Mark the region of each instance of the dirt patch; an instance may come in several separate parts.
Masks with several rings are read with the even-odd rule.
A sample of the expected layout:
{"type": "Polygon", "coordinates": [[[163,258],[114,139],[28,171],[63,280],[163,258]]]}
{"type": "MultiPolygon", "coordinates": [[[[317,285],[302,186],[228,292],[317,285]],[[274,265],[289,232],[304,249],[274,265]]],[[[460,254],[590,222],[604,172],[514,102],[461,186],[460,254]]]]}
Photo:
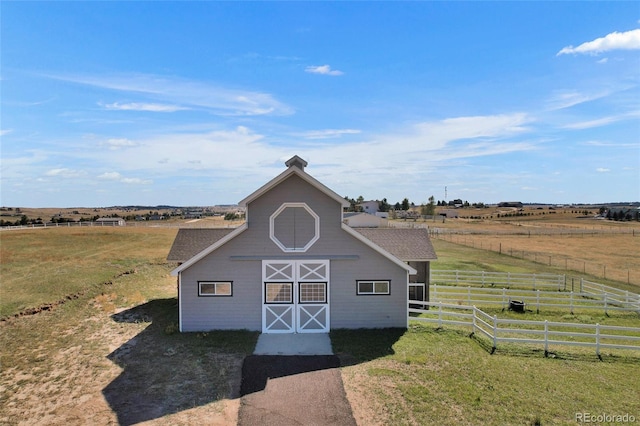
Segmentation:
{"type": "MultiPolygon", "coordinates": [[[[162,321],[157,325],[154,320],[173,302],[162,300],[110,316],[101,309],[88,309],[92,314],[76,322],[62,321],[54,326],[55,334],[46,341],[34,341],[19,348],[24,361],[8,367],[5,362],[0,378],[0,424],[31,425],[137,424],[161,425],[194,424],[235,425],[237,421],[242,361],[245,355],[216,350],[216,340],[190,335],[164,335],[162,321]]],[[[43,315],[18,318],[6,324],[2,332],[16,333],[27,328],[38,328],[43,321],[54,322],[60,320],[54,311],[43,315]]]]}

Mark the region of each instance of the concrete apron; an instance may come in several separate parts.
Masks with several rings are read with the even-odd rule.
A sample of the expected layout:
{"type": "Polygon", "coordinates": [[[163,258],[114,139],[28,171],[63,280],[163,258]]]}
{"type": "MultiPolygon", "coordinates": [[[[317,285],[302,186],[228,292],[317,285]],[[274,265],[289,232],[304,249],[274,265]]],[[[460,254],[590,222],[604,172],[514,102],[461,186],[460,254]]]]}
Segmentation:
{"type": "Polygon", "coordinates": [[[259,336],[254,353],[256,355],[333,355],[330,339],[328,333],[310,333],[300,334],[296,333],[278,334],[266,334],[264,333],[259,336]]]}

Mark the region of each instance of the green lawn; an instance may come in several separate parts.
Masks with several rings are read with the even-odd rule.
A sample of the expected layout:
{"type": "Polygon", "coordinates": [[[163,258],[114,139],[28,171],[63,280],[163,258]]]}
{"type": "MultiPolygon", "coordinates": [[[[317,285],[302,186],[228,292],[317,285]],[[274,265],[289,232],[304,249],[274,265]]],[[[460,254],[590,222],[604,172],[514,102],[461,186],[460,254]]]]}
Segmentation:
{"type": "Polygon", "coordinates": [[[523,348],[499,351],[492,355],[487,350],[487,346],[465,331],[413,324],[405,333],[394,330],[335,330],[330,333],[335,352],[340,354],[349,366],[343,368],[346,386],[356,386],[363,399],[370,400],[377,409],[377,422],[384,424],[405,425],[439,424],[462,425],[490,424],[494,425],[517,424],[575,424],[575,415],[582,412],[620,414],[630,413],[640,420],[640,385],[638,381],[640,354],[635,353],[598,360],[595,354],[561,354],[553,358],[545,358],[542,352],[523,348]]]}

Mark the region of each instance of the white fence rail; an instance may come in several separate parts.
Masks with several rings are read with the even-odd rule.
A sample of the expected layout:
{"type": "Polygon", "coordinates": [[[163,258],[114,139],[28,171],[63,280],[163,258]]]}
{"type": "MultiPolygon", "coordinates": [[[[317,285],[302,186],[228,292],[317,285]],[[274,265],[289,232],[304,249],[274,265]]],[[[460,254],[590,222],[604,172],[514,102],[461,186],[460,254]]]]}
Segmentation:
{"type": "Polygon", "coordinates": [[[451,286],[440,286],[433,284],[430,289],[430,300],[434,302],[440,302],[444,303],[489,306],[498,306],[504,309],[509,308],[512,301],[523,302],[524,306],[535,310],[539,313],[541,308],[567,309],[573,314],[576,309],[603,310],[606,315],[611,311],[627,311],[640,313],[640,295],[622,290],[616,293],[576,292],[506,289],[451,286]]]}
{"type": "Polygon", "coordinates": [[[448,304],[432,302],[410,301],[412,305],[420,304],[429,310],[409,308],[409,313],[420,314],[420,317],[410,316],[410,320],[436,324],[440,328],[445,324],[454,325],[471,326],[473,334],[479,334],[488,338],[492,343],[492,354],[500,343],[509,343],[543,345],[545,356],[549,356],[549,346],[577,346],[594,348],[597,356],[601,357],[601,349],[626,349],[640,351],[640,328],[632,327],[609,326],[597,324],[590,324],[504,319],[499,319],[495,316],[491,316],[474,306],[448,304]]]}
{"type": "Polygon", "coordinates": [[[430,283],[441,284],[490,287],[505,288],[512,288],[510,287],[540,289],[549,288],[557,290],[566,290],[566,284],[565,275],[551,274],[531,274],[521,273],[476,271],[454,270],[431,270],[430,275],[430,283]]]}

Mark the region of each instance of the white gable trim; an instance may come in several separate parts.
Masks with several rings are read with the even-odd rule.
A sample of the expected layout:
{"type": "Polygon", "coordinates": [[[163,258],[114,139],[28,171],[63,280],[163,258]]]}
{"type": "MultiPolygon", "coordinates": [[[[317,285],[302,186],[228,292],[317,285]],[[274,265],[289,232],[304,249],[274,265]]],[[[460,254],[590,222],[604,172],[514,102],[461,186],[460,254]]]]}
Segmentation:
{"type": "Polygon", "coordinates": [[[355,238],[362,242],[366,245],[390,260],[397,265],[404,269],[410,274],[417,274],[417,272],[414,268],[407,264],[379,246],[374,243],[361,234],[351,228],[347,224],[341,224],[342,229],[355,238]]]}
{"type": "Polygon", "coordinates": [[[234,238],[241,233],[245,231],[248,227],[246,223],[245,223],[216,242],[191,258],[170,272],[172,276],[178,276],[180,272],[185,270],[205,257],[215,250],[234,238]]]}
{"type": "Polygon", "coordinates": [[[293,174],[297,175],[311,185],[331,198],[338,202],[344,207],[349,207],[349,202],[317,180],[302,170],[294,166],[292,166],[283,172],[242,200],[238,204],[243,207],[261,196],[293,174]]]}

